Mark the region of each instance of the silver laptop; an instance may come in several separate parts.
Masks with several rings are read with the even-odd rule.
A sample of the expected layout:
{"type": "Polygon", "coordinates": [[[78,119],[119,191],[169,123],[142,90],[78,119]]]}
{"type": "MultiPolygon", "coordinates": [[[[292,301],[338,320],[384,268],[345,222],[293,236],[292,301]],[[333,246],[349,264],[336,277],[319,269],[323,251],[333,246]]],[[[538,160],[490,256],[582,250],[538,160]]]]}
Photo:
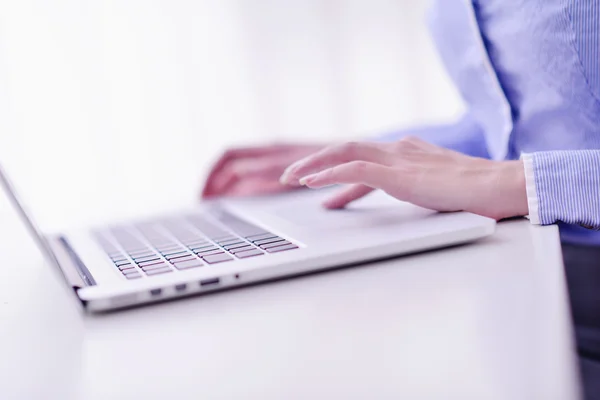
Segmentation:
{"type": "Polygon", "coordinates": [[[40,231],[19,200],[5,173],[0,167],[0,183],[47,258],[62,274],[85,309],[91,312],[107,311],[246,285],[253,283],[298,275],[426,250],[469,242],[493,234],[495,227],[495,220],[468,213],[438,213],[398,201],[381,192],[377,192],[353,204],[346,210],[327,211],[319,205],[328,191],[296,191],[272,197],[221,200],[203,203],[194,208],[154,218],[113,224],[88,230],[47,234],[40,231]]]}

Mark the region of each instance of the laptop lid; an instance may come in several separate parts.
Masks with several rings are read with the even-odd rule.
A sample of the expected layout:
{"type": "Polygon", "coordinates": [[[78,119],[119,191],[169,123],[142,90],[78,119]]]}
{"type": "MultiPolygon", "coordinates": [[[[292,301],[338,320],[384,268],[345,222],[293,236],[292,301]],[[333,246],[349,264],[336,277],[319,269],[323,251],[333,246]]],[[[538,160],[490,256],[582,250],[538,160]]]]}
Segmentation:
{"type": "Polygon", "coordinates": [[[47,261],[60,271],[71,287],[76,290],[83,286],[93,285],[95,283],[86,268],[81,263],[64,238],[58,236],[49,240],[41,231],[19,198],[4,168],[0,164],[0,186],[6,194],[21,220],[25,225],[28,231],[35,241],[47,261]],[[60,248],[60,260],[57,255],[56,250],[60,248]]]}
{"type": "Polygon", "coordinates": [[[0,165],[0,185],[9,198],[9,200],[17,212],[21,220],[25,224],[28,231],[35,240],[47,261],[57,266],[58,266],[58,262],[50,247],[48,242],[31,216],[26,210],[23,204],[19,199],[12,184],[9,179],[2,165],[0,165]]]}

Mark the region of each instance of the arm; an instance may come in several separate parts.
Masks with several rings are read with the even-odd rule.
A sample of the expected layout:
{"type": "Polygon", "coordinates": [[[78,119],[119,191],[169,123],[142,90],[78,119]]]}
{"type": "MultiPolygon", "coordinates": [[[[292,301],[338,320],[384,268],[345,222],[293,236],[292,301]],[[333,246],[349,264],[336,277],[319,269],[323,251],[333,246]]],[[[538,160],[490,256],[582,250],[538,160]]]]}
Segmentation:
{"type": "Polygon", "coordinates": [[[570,224],[577,224],[591,228],[600,228],[600,150],[578,150],[576,151],[560,151],[540,152],[522,155],[525,168],[527,195],[531,223],[546,225],[560,221],[570,224]]]}
{"type": "Polygon", "coordinates": [[[451,150],[457,151],[464,154],[476,157],[485,158],[490,158],[482,129],[468,113],[457,122],[452,124],[424,127],[403,131],[389,133],[378,138],[377,141],[382,142],[391,142],[399,140],[409,135],[451,150]]]}

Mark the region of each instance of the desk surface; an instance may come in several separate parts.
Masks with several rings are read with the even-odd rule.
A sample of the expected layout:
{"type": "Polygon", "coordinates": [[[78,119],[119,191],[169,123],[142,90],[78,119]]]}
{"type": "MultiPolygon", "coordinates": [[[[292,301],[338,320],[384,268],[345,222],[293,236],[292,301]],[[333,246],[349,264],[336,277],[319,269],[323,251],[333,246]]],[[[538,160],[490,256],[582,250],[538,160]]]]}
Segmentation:
{"type": "Polygon", "coordinates": [[[101,316],[84,316],[52,270],[47,266],[5,202],[0,202],[0,255],[0,398],[5,399],[278,399],[524,399],[565,400],[578,398],[578,381],[557,229],[553,227],[534,227],[524,220],[501,223],[495,236],[470,245],[294,279],[101,316]]]}

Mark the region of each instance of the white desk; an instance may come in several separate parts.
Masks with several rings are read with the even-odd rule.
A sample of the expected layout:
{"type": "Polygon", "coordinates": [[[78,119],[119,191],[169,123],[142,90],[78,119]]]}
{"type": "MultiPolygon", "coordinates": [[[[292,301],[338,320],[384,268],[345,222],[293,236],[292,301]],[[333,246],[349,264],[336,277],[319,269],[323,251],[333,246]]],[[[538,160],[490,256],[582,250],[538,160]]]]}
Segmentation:
{"type": "Polygon", "coordinates": [[[96,317],[84,315],[59,280],[43,260],[3,200],[0,209],[0,250],[3,258],[0,273],[0,399],[347,399],[519,399],[568,400],[578,397],[578,380],[557,231],[556,227],[536,228],[523,221],[501,223],[495,236],[475,244],[363,266],[96,317]]]}

